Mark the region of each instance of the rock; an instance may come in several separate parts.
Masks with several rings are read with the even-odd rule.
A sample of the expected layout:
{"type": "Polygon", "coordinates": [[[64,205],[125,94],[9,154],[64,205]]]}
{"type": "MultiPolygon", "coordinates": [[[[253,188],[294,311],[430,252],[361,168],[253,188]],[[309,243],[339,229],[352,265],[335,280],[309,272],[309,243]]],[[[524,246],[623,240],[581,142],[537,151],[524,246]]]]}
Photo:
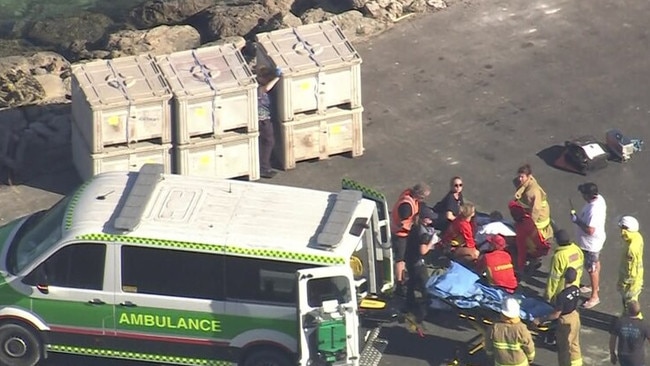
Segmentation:
{"type": "Polygon", "coordinates": [[[388,7],[391,2],[391,0],[376,0],[377,4],[382,8],[384,8],[388,7]]]}
{"type": "Polygon", "coordinates": [[[168,54],[179,51],[195,48],[200,45],[200,36],[197,30],[188,25],[170,26],[162,25],[149,30],[125,30],[110,34],[107,38],[106,44],[101,49],[111,52],[110,57],[117,57],[150,53],[156,55],[168,54]]]}
{"type": "Polygon", "coordinates": [[[283,15],[290,13],[294,0],[262,0],[262,4],[267,10],[269,14],[274,14],[279,13],[283,15]]]}
{"type": "Polygon", "coordinates": [[[113,25],[113,21],[108,17],[103,14],[84,12],[77,15],[65,18],[49,18],[37,21],[33,25],[26,34],[26,38],[35,44],[39,45],[52,46],[58,51],[66,50],[73,41],[82,40],[92,43],[100,39],[113,25]]]}
{"type": "Polygon", "coordinates": [[[308,24],[317,23],[329,20],[333,18],[335,14],[329,13],[324,10],[319,8],[320,9],[310,9],[305,12],[300,18],[303,24],[308,24]]]}
{"type": "Polygon", "coordinates": [[[369,0],[347,0],[350,2],[350,6],[354,9],[362,9],[369,0]]]}
{"type": "Polygon", "coordinates": [[[427,4],[426,0],[414,0],[409,3],[405,5],[404,10],[405,12],[414,13],[421,13],[426,11],[427,9],[427,4]]]}
{"type": "Polygon", "coordinates": [[[403,12],[403,4],[398,1],[392,1],[385,9],[388,13],[388,15],[391,20],[395,20],[402,16],[403,12]]]}
{"type": "Polygon", "coordinates": [[[339,14],[334,17],[348,39],[352,41],[360,39],[380,33],[388,28],[387,22],[367,17],[364,17],[362,13],[356,10],[352,10],[344,13],[339,14]]]}
{"type": "Polygon", "coordinates": [[[230,36],[232,37],[227,37],[214,41],[206,43],[200,46],[201,48],[206,47],[216,46],[220,46],[228,44],[233,44],[236,48],[240,50],[246,46],[246,41],[243,37],[237,36],[230,36]]]}
{"type": "Polygon", "coordinates": [[[55,74],[41,74],[39,75],[34,75],[34,78],[38,81],[45,93],[43,98],[52,100],[57,99],[65,99],[66,94],[68,94],[70,90],[66,90],[66,86],[63,80],[59,75],[55,74]]]}
{"type": "Polygon", "coordinates": [[[315,8],[319,6],[319,0],[294,0],[294,1],[291,7],[291,12],[299,17],[303,15],[305,11],[315,8]]]}
{"type": "Polygon", "coordinates": [[[373,0],[371,1],[370,1],[365,4],[363,9],[364,13],[375,19],[381,19],[385,17],[386,13],[384,9],[379,5],[377,1],[373,0]]]}
{"type": "Polygon", "coordinates": [[[26,41],[21,39],[0,39],[0,58],[10,56],[26,55],[30,55],[41,50],[41,48],[37,47],[26,41]]]}
{"type": "Polygon", "coordinates": [[[214,4],[214,0],[149,0],[135,7],[129,12],[128,21],[139,28],[152,28],[161,25],[174,25],[180,23],[214,4]]]}
{"type": "Polygon", "coordinates": [[[442,9],[447,8],[447,5],[445,1],[443,0],[426,0],[427,4],[435,9],[442,9]]]}
{"type": "Polygon", "coordinates": [[[110,51],[102,50],[96,50],[94,51],[90,51],[90,55],[89,59],[106,59],[110,57],[111,53],[110,51]]]}
{"type": "Polygon", "coordinates": [[[45,97],[45,91],[35,77],[28,73],[22,70],[13,70],[11,69],[0,72],[0,108],[12,108],[37,102],[45,97]]]}
{"type": "Polygon", "coordinates": [[[271,16],[263,5],[259,4],[248,4],[250,5],[233,6],[219,5],[211,6],[186,21],[198,30],[204,43],[231,36],[241,36],[247,39],[253,38],[256,33],[268,31],[267,21],[271,16]]]}
{"type": "Polygon", "coordinates": [[[283,26],[288,28],[293,27],[298,27],[302,25],[303,25],[302,20],[298,17],[292,13],[289,12],[285,14],[279,19],[283,26]]]}

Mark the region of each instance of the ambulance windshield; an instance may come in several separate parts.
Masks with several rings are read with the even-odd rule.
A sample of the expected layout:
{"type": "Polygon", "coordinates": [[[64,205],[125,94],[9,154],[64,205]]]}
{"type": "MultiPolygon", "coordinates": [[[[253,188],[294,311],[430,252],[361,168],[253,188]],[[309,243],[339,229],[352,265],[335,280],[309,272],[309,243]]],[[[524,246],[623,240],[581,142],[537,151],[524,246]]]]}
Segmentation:
{"type": "Polygon", "coordinates": [[[31,215],[22,225],[13,239],[8,252],[7,265],[8,271],[14,275],[19,273],[28,265],[60,240],[62,235],[62,228],[67,205],[70,199],[69,197],[65,197],[48,210],[40,211],[31,215]]]}

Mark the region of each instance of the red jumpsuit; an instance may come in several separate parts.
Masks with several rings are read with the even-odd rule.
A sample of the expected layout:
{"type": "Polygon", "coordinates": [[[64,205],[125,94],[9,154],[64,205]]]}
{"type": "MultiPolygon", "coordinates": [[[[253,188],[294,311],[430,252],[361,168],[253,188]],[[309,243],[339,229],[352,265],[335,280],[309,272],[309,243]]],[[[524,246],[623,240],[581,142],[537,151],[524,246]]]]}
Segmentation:
{"type": "Polygon", "coordinates": [[[477,267],[481,272],[483,271],[487,272],[487,277],[490,284],[496,286],[500,287],[512,294],[516,289],[518,285],[513,266],[512,259],[509,253],[503,250],[493,250],[482,255],[477,263],[477,267]]]}
{"type": "Polygon", "coordinates": [[[540,233],[530,215],[525,209],[514,201],[509,204],[510,211],[515,223],[517,257],[516,266],[517,270],[523,270],[527,259],[535,259],[547,255],[550,249],[550,243],[546,241],[542,238],[540,233]]]}
{"type": "Polygon", "coordinates": [[[442,236],[442,244],[451,244],[452,247],[460,246],[470,248],[476,248],[476,244],[474,238],[474,226],[473,222],[469,221],[459,215],[449,226],[442,236]]]}

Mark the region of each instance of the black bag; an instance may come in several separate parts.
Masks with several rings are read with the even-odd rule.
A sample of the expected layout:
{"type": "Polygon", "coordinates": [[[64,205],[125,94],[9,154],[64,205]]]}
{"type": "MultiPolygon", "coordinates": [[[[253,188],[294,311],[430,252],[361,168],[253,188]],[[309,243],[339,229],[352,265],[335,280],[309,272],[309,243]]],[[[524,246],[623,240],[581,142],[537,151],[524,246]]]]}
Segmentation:
{"type": "Polygon", "coordinates": [[[607,147],[590,136],[586,136],[565,142],[565,151],[564,155],[566,162],[572,166],[577,171],[581,174],[586,175],[588,172],[601,169],[606,167],[609,156],[608,149],[607,147]]]}

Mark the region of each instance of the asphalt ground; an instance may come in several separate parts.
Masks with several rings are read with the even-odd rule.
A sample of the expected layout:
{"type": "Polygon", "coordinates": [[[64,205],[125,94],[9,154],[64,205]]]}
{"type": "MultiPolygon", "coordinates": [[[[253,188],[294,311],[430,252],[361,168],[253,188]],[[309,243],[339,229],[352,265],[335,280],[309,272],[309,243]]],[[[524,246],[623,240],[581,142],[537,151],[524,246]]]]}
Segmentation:
{"type": "MultiPolygon", "coordinates": [[[[608,167],[585,177],[551,168],[538,154],[571,138],[588,134],[604,140],[605,130],[616,127],[631,137],[650,137],[650,91],[650,39],[647,24],[650,2],[638,0],[613,2],[604,0],[578,1],[551,0],[547,1],[488,0],[479,2],[457,2],[448,9],[435,14],[403,20],[396,28],[357,47],[363,58],[364,139],[365,155],[355,159],[339,156],[324,161],[299,163],[296,169],[279,174],[271,183],[337,191],[342,177],[350,177],[385,192],[393,201],[402,189],[422,180],[433,186],[431,204],[444,195],[449,177],[459,175],[464,178],[466,198],[477,203],[481,209],[506,211],[506,205],[513,192],[512,179],[520,163],[532,163],[535,175],[548,193],[553,217],[559,226],[573,230],[568,217],[570,197],[576,206],[583,204],[575,187],[586,181],[596,182],[608,203],[607,242],[601,256],[602,266],[601,305],[582,313],[581,343],[585,365],[600,365],[608,362],[607,325],[622,308],[615,287],[621,247],[615,218],[626,213],[639,218],[642,233],[650,219],[648,180],[648,152],[636,153],[628,163],[610,163],[608,167]]],[[[434,313],[422,338],[403,324],[389,325],[382,334],[390,341],[381,365],[445,365],[476,333],[468,325],[443,312],[434,313]]],[[[63,168],[22,185],[0,188],[0,217],[5,220],[51,205],[61,193],[69,192],[79,181],[69,164],[63,168]]],[[[555,353],[539,345],[535,365],[557,365],[555,353]]],[[[56,357],[49,365],[98,363],[90,360],[56,357]]],[[[548,257],[538,277],[524,284],[534,289],[544,285],[548,257]]],[[[480,355],[461,364],[481,365],[488,362],[480,355]]],[[[642,306],[650,302],[647,292],[641,295],[642,306]]]]}

